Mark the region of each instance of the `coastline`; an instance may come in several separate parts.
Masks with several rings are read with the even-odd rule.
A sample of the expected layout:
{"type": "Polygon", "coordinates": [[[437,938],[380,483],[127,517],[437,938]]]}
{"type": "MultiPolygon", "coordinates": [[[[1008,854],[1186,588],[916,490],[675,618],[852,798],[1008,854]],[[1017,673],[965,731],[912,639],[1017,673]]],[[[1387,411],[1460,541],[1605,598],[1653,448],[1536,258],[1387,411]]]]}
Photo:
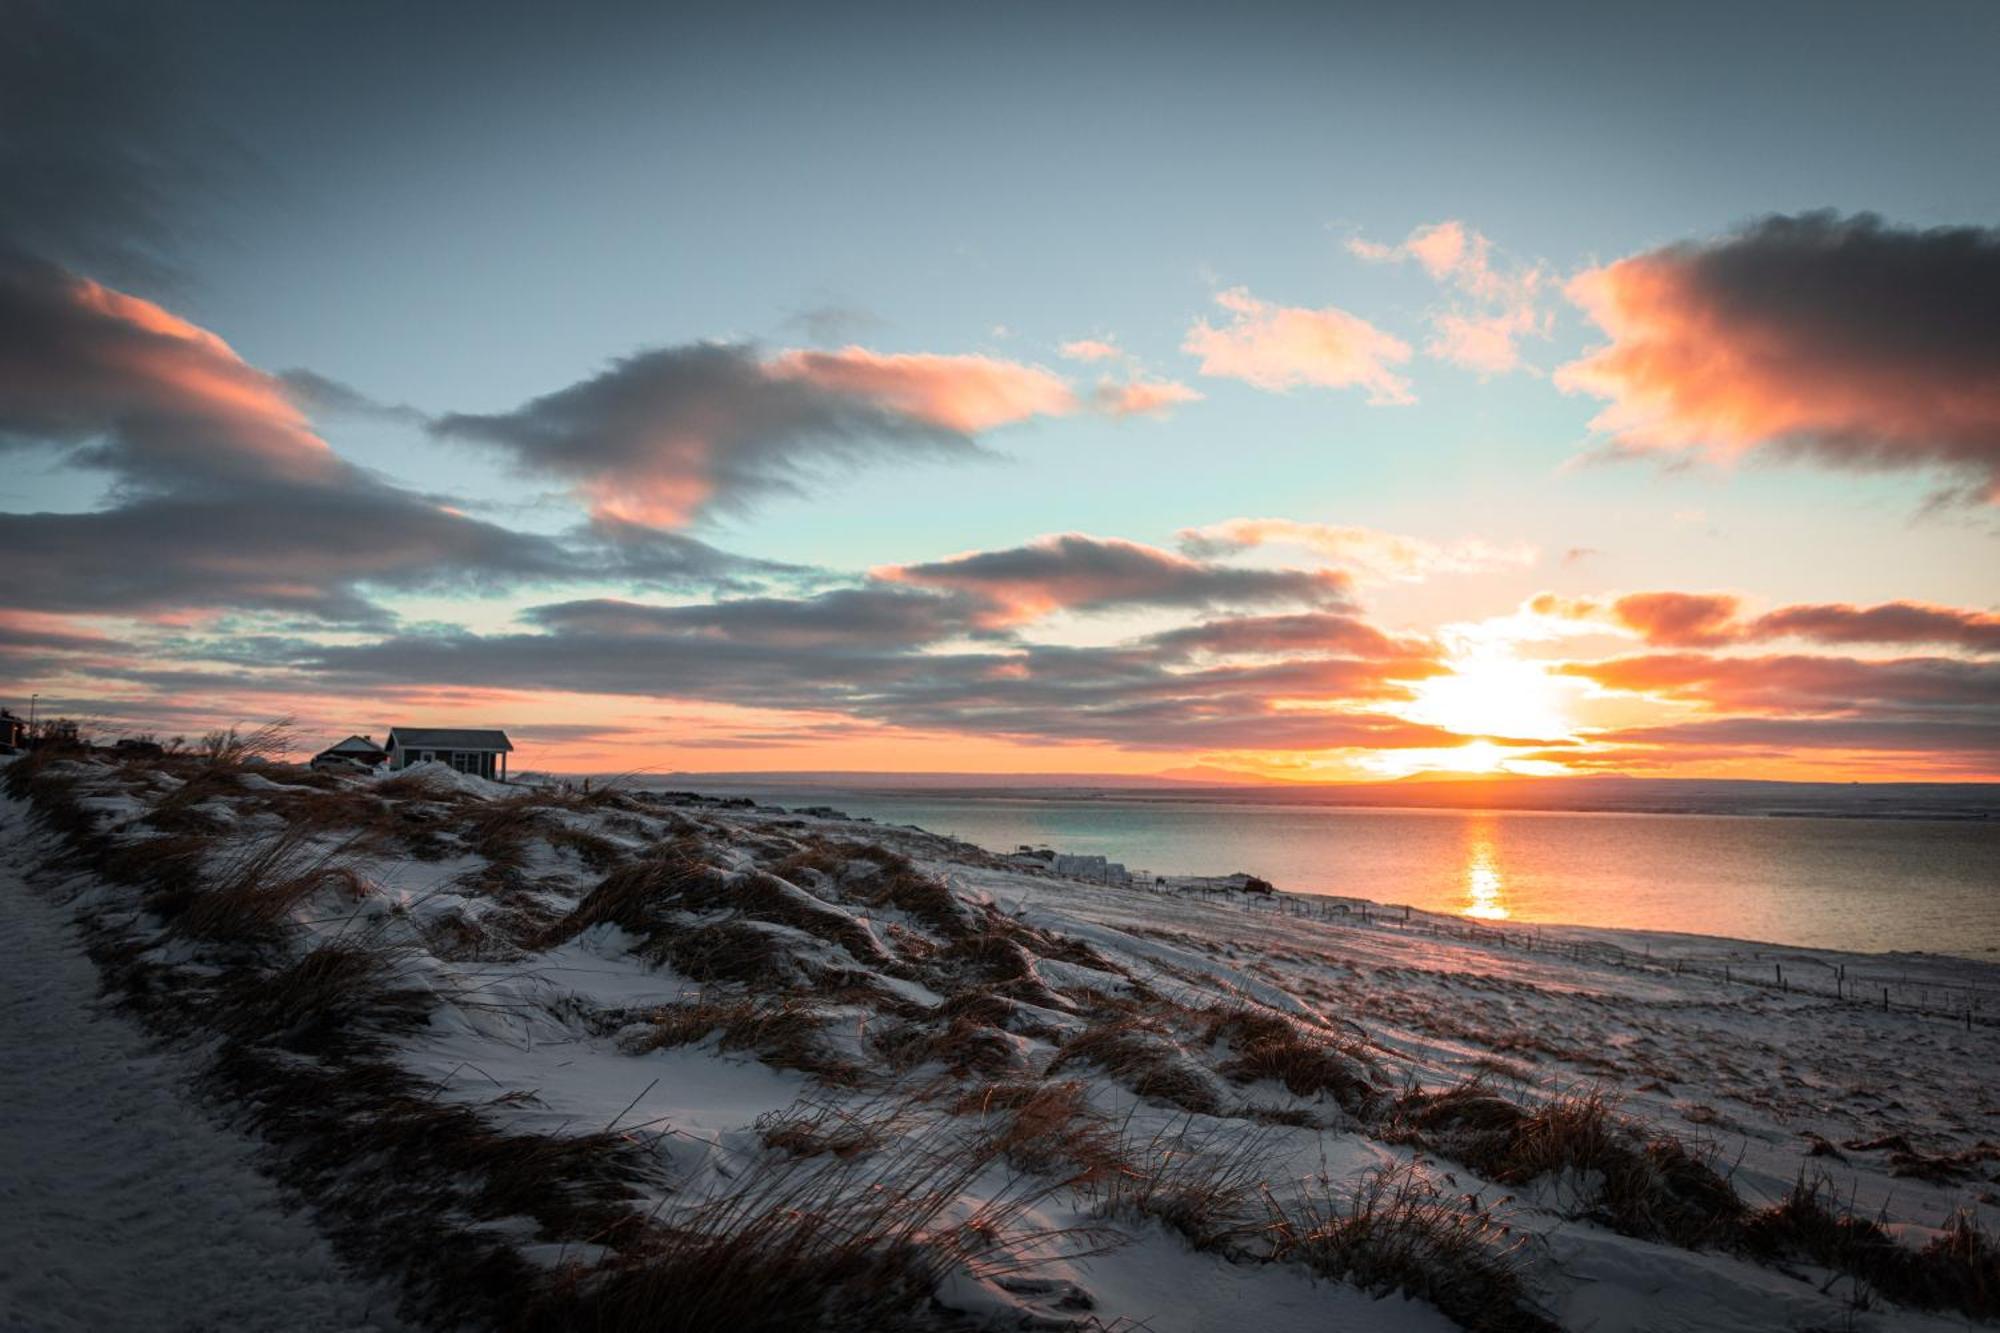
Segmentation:
{"type": "MultiPolygon", "coordinates": [[[[1709,835],[1703,855],[1692,858],[1677,829],[1645,812],[1302,806],[1174,801],[1063,800],[1011,789],[969,794],[816,787],[791,789],[718,786],[705,789],[721,799],[760,801],[791,810],[832,811],[879,825],[909,824],[1001,855],[1024,843],[1070,853],[1093,853],[1171,877],[1250,872],[1303,896],[1376,902],[1451,917],[1469,905],[1467,882],[1476,872],[1499,887],[1516,917],[1510,924],[1693,934],[1717,943],[1863,955],[1931,953],[1977,960],[2000,960],[2000,904],[1979,890],[1980,866],[2000,845],[1984,820],[1946,821],[1940,845],[1918,820],[1802,817],[1763,822],[1737,814],[1715,830],[1738,826],[1734,836],[1709,835]],[[1956,898],[1914,898],[1899,869],[1913,855],[1934,862],[1945,846],[1957,848],[1956,877],[1940,881],[1956,898]],[[1702,891],[1721,912],[1716,928],[1695,933],[1645,918],[1700,919],[1702,891]],[[1892,874],[1897,899],[1878,898],[1864,871],[1892,874]],[[1827,860],[1828,838],[1866,837],[1839,859],[1827,860]],[[1855,876],[1845,895],[1831,892],[1841,884],[1822,876],[1855,876]],[[1592,918],[1599,903],[1614,906],[1614,920],[1592,918]],[[1814,915],[1788,915],[1793,899],[1814,915]],[[1657,885],[1682,885],[1664,899],[1657,885]]],[[[1679,817],[1707,821],[1725,817],[1681,810],[1679,817]]]]}

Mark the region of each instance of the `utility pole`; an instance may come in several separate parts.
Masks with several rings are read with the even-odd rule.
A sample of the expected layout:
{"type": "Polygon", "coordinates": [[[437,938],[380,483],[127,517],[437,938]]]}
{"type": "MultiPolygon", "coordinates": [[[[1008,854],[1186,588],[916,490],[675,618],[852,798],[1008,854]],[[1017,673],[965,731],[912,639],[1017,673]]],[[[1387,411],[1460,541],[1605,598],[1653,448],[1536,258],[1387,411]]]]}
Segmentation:
{"type": "Polygon", "coordinates": [[[38,699],[38,694],[31,694],[31,703],[28,733],[29,738],[33,739],[35,735],[36,706],[38,699]]]}

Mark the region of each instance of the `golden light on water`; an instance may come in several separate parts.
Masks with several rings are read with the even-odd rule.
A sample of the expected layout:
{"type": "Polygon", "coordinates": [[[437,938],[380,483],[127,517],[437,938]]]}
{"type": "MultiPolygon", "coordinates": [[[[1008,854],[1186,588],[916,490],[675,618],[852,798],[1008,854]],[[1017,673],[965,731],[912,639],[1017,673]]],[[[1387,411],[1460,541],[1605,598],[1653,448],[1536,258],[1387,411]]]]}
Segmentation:
{"type": "Polygon", "coordinates": [[[1505,882],[1500,870],[1490,825],[1483,820],[1474,823],[1468,845],[1465,872],[1466,904],[1460,909],[1462,915],[1485,920],[1504,920],[1509,918],[1510,911],[1505,902],[1505,882]]]}

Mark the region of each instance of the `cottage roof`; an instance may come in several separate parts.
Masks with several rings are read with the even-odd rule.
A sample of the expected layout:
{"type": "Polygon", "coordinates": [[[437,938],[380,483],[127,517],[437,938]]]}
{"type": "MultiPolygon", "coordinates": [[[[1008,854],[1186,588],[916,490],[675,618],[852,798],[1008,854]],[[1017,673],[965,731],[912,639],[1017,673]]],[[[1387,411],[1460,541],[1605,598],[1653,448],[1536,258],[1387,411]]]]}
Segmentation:
{"type": "Polygon", "coordinates": [[[345,739],[325,749],[320,753],[325,755],[346,754],[380,754],[385,752],[384,747],[363,736],[351,735],[345,739]]]}
{"type": "Polygon", "coordinates": [[[405,748],[443,750],[478,751],[510,751],[514,748],[502,729],[420,728],[398,726],[390,729],[387,743],[405,748]]]}

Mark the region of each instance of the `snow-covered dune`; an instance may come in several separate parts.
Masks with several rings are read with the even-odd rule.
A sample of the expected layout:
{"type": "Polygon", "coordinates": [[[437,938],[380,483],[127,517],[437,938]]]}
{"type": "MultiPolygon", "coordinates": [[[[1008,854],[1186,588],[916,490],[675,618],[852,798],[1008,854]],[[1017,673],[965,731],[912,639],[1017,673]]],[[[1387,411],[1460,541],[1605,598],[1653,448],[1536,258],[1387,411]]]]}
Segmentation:
{"type": "MultiPolygon", "coordinates": [[[[203,1069],[204,1096],[270,1145],[268,1160],[348,1260],[401,1283],[409,1318],[524,1327],[827,1327],[1548,1329],[1952,1328],[1999,1308],[2000,1014],[1779,987],[1717,977],[1711,964],[1860,978],[1889,966],[1899,987],[1976,996],[2000,985],[2000,970],[1973,962],[1836,958],[1684,938],[1548,929],[1526,938],[1318,899],[1076,883],[912,830],[634,792],[539,792],[422,773],[380,780],[196,764],[36,758],[8,769],[7,854],[24,867],[65,865],[71,902],[113,992],[203,1069]]],[[[82,1092],[79,1117],[116,1115],[82,1092]]]]}

